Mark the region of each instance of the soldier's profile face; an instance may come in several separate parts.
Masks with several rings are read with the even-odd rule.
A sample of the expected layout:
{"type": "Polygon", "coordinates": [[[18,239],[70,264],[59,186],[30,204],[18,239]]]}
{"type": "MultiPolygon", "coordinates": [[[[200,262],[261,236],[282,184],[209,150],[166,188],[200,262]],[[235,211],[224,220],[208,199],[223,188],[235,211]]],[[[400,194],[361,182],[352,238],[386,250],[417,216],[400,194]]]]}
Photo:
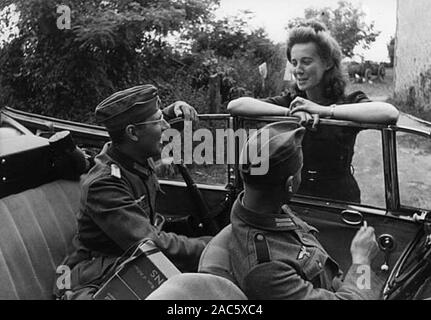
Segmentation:
{"type": "Polygon", "coordinates": [[[163,119],[163,115],[160,110],[152,116],[145,120],[145,122],[137,123],[136,126],[139,139],[139,147],[146,158],[158,156],[161,154],[162,146],[162,132],[169,128],[169,124],[163,119]]]}

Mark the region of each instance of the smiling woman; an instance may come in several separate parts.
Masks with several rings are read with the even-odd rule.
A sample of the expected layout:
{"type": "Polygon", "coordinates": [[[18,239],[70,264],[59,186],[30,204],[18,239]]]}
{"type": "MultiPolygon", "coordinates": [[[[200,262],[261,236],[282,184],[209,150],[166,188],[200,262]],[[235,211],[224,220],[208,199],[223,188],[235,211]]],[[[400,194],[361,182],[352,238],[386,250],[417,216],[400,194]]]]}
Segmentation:
{"type": "MultiPolygon", "coordinates": [[[[313,119],[313,129],[317,123],[319,117],[382,124],[396,124],[399,114],[397,109],[389,104],[381,102],[371,102],[363,92],[359,91],[349,94],[345,93],[346,82],[341,71],[341,50],[335,39],[330,35],[325,26],[316,21],[309,21],[291,30],[287,44],[287,58],[293,66],[293,73],[296,79],[295,86],[290,94],[261,100],[242,98],[232,101],[228,106],[229,112],[235,115],[255,116],[266,115],[283,116],[290,115],[300,118],[300,122],[305,124],[313,119]]],[[[302,172],[303,181],[299,193],[314,196],[324,196],[331,199],[355,202],[361,201],[359,188],[353,176],[352,167],[352,162],[356,137],[360,130],[352,128],[334,128],[322,126],[313,131],[308,131],[303,140],[304,164],[302,172]]]]}

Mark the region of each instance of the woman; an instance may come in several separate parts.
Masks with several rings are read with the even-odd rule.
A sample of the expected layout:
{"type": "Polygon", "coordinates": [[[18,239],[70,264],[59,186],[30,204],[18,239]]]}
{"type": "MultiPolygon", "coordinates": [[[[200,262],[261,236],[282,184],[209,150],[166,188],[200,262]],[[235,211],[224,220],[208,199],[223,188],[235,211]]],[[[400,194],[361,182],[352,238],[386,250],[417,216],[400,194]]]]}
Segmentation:
{"type": "MultiPolygon", "coordinates": [[[[292,65],[296,83],[293,93],[286,95],[260,100],[243,97],[230,102],[227,109],[232,115],[253,116],[294,116],[300,118],[301,123],[307,122],[314,118],[313,128],[320,117],[361,122],[387,124],[394,124],[398,121],[399,112],[395,107],[387,103],[370,101],[364,93],[359,91],[346,95],[345,90],[346,85],[341,68],[341,51],[337,42],[328,32],[325,26],[315,21],[292,29],[289,35],[287,46],[287,58],[292,65]]],[[[329,127],[321,127],[315,131],[308,131],[303,140],[304,166],[302,172],[302,185],[298,193],[352,202],[360,202],[360,191],[351,171],[351,164],[353,156],[355,142],[359,129],[353,128],[329,127]]]]}

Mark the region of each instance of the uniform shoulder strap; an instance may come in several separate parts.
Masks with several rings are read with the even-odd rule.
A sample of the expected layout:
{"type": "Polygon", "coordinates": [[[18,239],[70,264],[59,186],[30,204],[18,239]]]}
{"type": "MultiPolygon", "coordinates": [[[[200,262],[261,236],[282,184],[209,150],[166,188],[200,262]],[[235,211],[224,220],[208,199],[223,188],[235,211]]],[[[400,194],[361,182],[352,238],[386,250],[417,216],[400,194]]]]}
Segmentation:
{"type": "Polygon", "coordinates": [[[260,264],[268,262],[271,260],[270,257],[269,249],[267,241],[265,237],[262,233],[257,233],[254,237],[253,239],[256,253],[257,259],[258,264],[260,264]]]}

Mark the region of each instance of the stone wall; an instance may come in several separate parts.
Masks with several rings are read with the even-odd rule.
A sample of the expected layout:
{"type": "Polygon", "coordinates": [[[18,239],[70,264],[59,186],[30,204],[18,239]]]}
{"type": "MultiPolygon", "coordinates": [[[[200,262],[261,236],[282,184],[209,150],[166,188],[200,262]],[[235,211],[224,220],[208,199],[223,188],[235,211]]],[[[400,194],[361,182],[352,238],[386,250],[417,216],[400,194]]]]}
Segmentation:
{"type": "Polygon", "coordinates": [[[431,0],[398,0],[397,19],[397,29],[395,53],[395,95],[397,99],[407,101],[412,107],[417,108],[424,109],[424,111],[431,111],[431,0]]]}

